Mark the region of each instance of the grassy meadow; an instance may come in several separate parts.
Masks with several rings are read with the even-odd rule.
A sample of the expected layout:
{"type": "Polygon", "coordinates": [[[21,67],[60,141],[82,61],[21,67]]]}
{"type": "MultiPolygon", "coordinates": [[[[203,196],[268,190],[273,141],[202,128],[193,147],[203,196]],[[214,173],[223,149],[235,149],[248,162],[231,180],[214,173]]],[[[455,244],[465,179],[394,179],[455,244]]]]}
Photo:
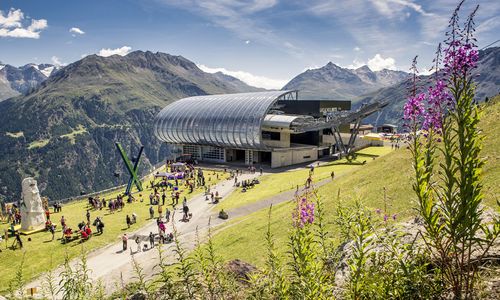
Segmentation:
{"type": "MultiPolygon", "coordinates": [[[[11,280],[15,277],[22,258],[24,256],[23,278],[27,281],[34,278],[47,270],[52,269],[63,263],[65,254],[72,258],[80,255],[83,251],[87,252],[119,241],[122,234],[126,232],[132,232],[139,229],[148,222],[153,222],[149,218],[149,195],[152,191],[148,183],[153,179],[151,175],[143,180],[144,191],[140,192],[133,190],[136,201],[132,203],[126,203],[123,210],[110,213],[108,209],[96,210],[91,209],[91,223],[96,217],[100,216],[105,224],[104,233],[100,235],[95,235],[83,243],[78,239],[63,245],[60,240],[62,235],[60,223],[61,215],[66,218],[68,226],[73,229],[74,234],[78,229],[77,224],[86,220],[86,209],[90,208],[86,199],[69,203],[63,205],[62,212],[53,214],[51,206],[51,220],[57,227],[54,241],[51,241],[52,235],[45,231],[26,236],[21,236],[24,245],[23,249],[14,250],[10,248],[14,241],[13,237],[1,244],[0,261],[0,294],[5,294],[11,280]],[[137,222],[128,229],[126,223],[126,216],[133,213],[137,213],[137,222]]],[[[229,178],[229,174],[221,171],[205,170],[205,175],[208,185],[215,185],[218,181],[229,178]]],[[[180,187],[181,197],[186,196],[188,200],[202,192],[204,188],[200,187],[190,194],[186,187],[180,187]]],[[[123,193],[124,189],[105,193],[99,196],[108,200],[115,198],[119,193],[123,193]]],[[[0,230],[2,234],[9,224],[1,223],[0,230]]],[[[166,203],[172,203],[168,193],[166,203]]],[[[155,217],[159,216],[155,206],[155,217]]],[[[92,231],[96,233],[96,228],[92,225],[92,231]]]]}
{"type": "MultiPolygon", "coordinates": [[[[300,169],[293,169],[288,171],[266,175],[259,177],[260,184],[255,185],[253,188],[249,189],[244,194],[241,187],[236,190],[223,201],[217,205],[219,209],[229,210],[274,196],[282,192],[294,189],[299,186],[300,191],[304,186],[309,174],[309,168],[304,168],[300,169]]],[[[336,177],[342,176],[359,168],[361,168],[364,161],[368,164],[375,161],[372,157],[382,156],[392,151],[390,147],[370,147],[357,151],[358,155],[356,159],[349,162],[345,159],[329,162],[314,168],[314,173],[312,177],[314,184],[330,177],[333,170],[336,177]]]]}

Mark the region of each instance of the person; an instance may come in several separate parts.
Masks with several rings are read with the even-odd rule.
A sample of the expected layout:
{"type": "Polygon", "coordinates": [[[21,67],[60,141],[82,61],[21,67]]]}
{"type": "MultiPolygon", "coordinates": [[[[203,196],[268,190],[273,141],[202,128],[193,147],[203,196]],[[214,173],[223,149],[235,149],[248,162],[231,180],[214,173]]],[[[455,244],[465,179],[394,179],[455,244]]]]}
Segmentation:
{"type": "Polygon", "coordinates": [[[50,220],[50,212],[48,208],[47,210],[45,210],[46,219],[49,220],[50,220]]]}
{"type": "Polygon", "coordinates": [[[261,166],[259,169],[260,173],[261,176],[263,173],[263,169],[261,166]]]}
{"type": "Polygon", "coordinates": [[[330,175],[331,175],[331,179],[334,180],[335,174],[333,170],[330,175]]]}
{"type": "Polygon", "coordinates": [[[132,214],[132,218],[131,223],[134,224],[137,222],[137,215],[134,211],[132,214]]]}
{"type": "Polygon", "coordinates": [[[165,205],[166,195],[164,191],[162,194],[162,205],[165,205]]]}
{"type": "Polygon", "coordinates": [[[66,220],[64,216],[62,216],[60,221],[61,223],[61,227],[64,228],[66,227],[66,220]]]}
{"type": "Polygon", "coordinates": [[[166,209],[166,221],[168,224],[170,217],[171,212],[167,207],[166,209]]]}
{"type": "Polygon", "coordinates": [[[124,233],[122,237],[123,249],[123,251],[126,251],[127,250],[128,238],[126,233],[124,233]]]}
{"type": "Polygon", "coordinates": [[[158,210],[159,218],[161,218],[162,217],[163,207],[162,205],[158,205],[158,210]]]}
{"type": "Polygon", "coordinates": [[[18,244],[19,245],[21,249],[22,247],[23,249],[23,245],[22,240],[20,236],[20,234],[21,233],[17,232],[15,234],[15,239],[14,243],[16,244],[16,248],[18,244]]]}
{"type": "Polygon", "coordinates": [[[152,232],[150,232],[149,237],[150,247],[153,248],[154,246],[154,236],[152,232]]]}
{"type": "Polygon", "coordinates": [[[187,206],[187,199],[188,198],[184,197],[182,205],[183,205],[183,207],[187,206]]]}
{"type": "Polygon", "coordinates": [[[140,244],[140,240],[139,236],[136,236],[135,241],[137,245],[137,252],[140,252],[141,250],[140,244]]]}
{"type": "Polygon", "coordinates": [[[154,210],[152,206],[150,206],[149,211],[150,215],[150,219],[153,219],[154,217],[154,210]]]}
{"type": "Polygon", "coordinates": [[[184,212],[183,220],[185,221],[189,221],[189,215],[188,217],[189,209],[187,205],[187,203],[184,207],[183,205],[183,214],[184,212]]]}
{"type": "Polygon", "coordinates": [[[95,223],[95,224],[97,228],[97,232],[100,234],[104,233],[103,232],[104,224],[100,218],[98,217],[97,217],[94,223],[95,223]]]}
{"type": "Polygon", "coordinates": [[[90,211],[88,208],[86,213],[87,223],[90,223],[90,211]]]}
{"type": "Polygon", "coordinates": [[[53,242],[55,235],[55,225],[51,223],[49,228],[49,232],[50,231],[52,235],[52,239],[51,239],[53,242]]]}
{"type": "Polygon", "coordinates": [[[126,215],[126,221],[128,228],[130,228],[131,222],[131,220],[129,215],[126,215]]]}

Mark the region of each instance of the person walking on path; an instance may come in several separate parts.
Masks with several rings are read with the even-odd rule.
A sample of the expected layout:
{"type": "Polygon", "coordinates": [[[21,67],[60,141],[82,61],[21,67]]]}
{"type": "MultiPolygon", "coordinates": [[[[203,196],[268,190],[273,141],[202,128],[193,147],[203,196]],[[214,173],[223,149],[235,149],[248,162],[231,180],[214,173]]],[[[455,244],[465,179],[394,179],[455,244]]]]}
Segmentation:
{"type": "Polygon", "coordinates": [[[335,175],[334,171],[333,170],[330,175],[333,182],[335,175]]]}
{"type": "Polygon", "coordinates": [[[126,251],[127,250],[128,238],[126,233],[124,233],[122,237],[123,251],[126,251]]]}
{"type": "Polygon", "coordinates": [[[139,236],[136,236],[135,241],[137,245],[137,252],[141,252],[140,241],[140,240],[139,236]]]}
{"type": "Polygon", "coordinates": [[[150,232],[149,237],[150,247],[153,248],[154,246],[154,236],[152,232],[150,232]]]}
{"type": "Polygon", "coordinates": [[[183,221],[187,222],[188,220],[189,222],[189,207],[187,205],[187,204],[183,206],[183,213],[184,213],[183,217],[183,221]]]}
{"type": "Polygon", "coordinates": [[[170,216],[171,212],[167,207],[166,209],[166,217],[165,215],[166,219],[167,224],[168,223],[170,219],[170,216]]]}
{"type": "Polygon", "coordinates": [[[90,211],[88,208],[86,213],[87,223],[90,223],[90,211]]]}

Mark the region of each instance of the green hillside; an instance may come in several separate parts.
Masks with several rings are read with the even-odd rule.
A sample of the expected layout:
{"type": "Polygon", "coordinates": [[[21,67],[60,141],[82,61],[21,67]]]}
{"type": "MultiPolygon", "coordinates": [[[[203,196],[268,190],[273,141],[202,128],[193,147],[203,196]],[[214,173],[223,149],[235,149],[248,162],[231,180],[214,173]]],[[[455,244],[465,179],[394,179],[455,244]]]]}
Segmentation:
{"type": "MultiPolygon", "coordinates": [[[[413,175],[409,150],[403,147],[345,175],[319,188],[317,192],[325,204],[327,220],[331,222],[336,206],[338,205],[337,196],[340,189],[340,199],[344,204],[352,203],[357,199],[361,200],[364,204],[374,209],[387,207],[387,214],[397,214],[397,221],[414,215],[413,209],[415,196],[411,186],[413,175]],[[384,186],[386,190],[386,202],[384,202],[384,186]]],[[[225,259],[233,259],[237,258],[261,265],[265,257],[264,237],[267,227],[267,217],[268,211],[264,209],[248,216],[232,220],[222,229],[218,228],[215,243],[225,259]]],[[[485,135],[484,146],[482,154],[486,161],[483,171],[483,176],[485,203],[492,206],[497,202],[500,191],[498,184],[500,177],[499,158],[500,140],[496,131],[500,124],[500,95],[495,99],[484,105],[483,116],[480,125],[485,135]]],[[[284,247],[287,241],[287,232],[291,225],[292,201],[275,206],[272,212],[271,228],[275,235],[278,247],[284,247]]],[[[336,230],[334,224],[328,223],[328,228],[334,238],[336,230]]],[[[283,174],[276,174],[270,176],[283,176],[283,174]]]]}

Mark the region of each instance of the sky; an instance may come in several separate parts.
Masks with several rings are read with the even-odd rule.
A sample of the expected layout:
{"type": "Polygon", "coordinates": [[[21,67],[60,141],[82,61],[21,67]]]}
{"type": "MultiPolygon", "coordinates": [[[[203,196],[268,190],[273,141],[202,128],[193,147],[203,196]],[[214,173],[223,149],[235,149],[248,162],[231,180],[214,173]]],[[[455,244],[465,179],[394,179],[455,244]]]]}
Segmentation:
{"type": "MultiPolygon", "coordinates": [[[[366,64],[374,71],[384,68],[407,71],[414,56],[419,54],[419,66],[423,74],[430,68],[437,44],[443,40],[449,18],[458,1],[454,0],[210,0],[145,0],[69,1],[65,0],[11,1],[0,0],[0,62],[18,66],[30,63],[48,63],[64,65],[74,62],[89,54],[107,56],[115,54],[123,55],[136,50],[162,52],[182,56],[194,62],[205,72],[221,71],[238,78],[251,85],[267,88],[280,88],[298,74],[308,69],[318,68],[332,62],[343,67],[356,68],[366,64]]],[[[464,3],[461,20],[465,21],[469,12],[479,3],[480,6],[476,19],[478,44],[480,48],[500,39],[500,0],[469,0],[464,3]]]]}

